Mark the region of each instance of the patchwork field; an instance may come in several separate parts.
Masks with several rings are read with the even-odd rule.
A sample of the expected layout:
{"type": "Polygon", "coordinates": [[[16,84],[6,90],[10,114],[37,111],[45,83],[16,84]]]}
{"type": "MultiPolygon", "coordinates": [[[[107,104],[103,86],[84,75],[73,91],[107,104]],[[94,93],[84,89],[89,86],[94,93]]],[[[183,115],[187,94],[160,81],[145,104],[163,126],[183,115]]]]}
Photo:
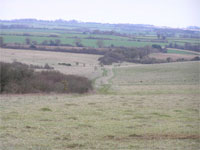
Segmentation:
{"type": "MultiPolygon", "coordinates": [[[[16,43],[25,44],[25,40],[26,38],[30,38],[32,41],[36,41],[39,45],[40,44],[45,40],[53,40],[60,39],[62,45],[63,44],[69,44],[73,46],[75,46],[75,44],[74,43],[77,37],[81,39],[81,43],[86,47],[92,47],[96,48],[98,47],[96,43],[97,43],[98,40],[96,39],[87,39],[91,37],[87,36],[84,36],[80,34],[76,35],[77,34],[71,36],[74,36],[72,37],[69,36],[71,35],[67,35],[66,37],[61,36],[52,38],[53,37],[43,37],[37,36],[31,37],[27,36],[3,35],[4,41],[6,43],[16,43]]],[[[96,35],[91,36],[94,38],[110,38],[110,40],[105,40],[104,42],[104,46],[108,47],[112,45],[117,46],[137,47],[141,47],[154,44],[158,44],[162,46],[167,45],[167,43],[151,42],[136,41],[132,41],[128,38],[119,37],[111,36],[105,36],[101,37],[96,35]]]]}
{"type": "MultiPolygon", "coordinates": [[[[103,46],[107,47],[114,46],[118,47],[122,46],[127,47],[139,47],[150,46],[153,44],[157,44],[164,47],[165,45],[169,45],[169,43],[176,44],[183,46],[186,44],[184,43],[189,43],[192,45],[199,45],[199,38],[191,38],[171,37],[167,37],[167,39],[163,40],[162,39],[157,37],[156,32],[150,33],[152,32],[144,33],[140,30],[141,31],[136,31],[132,36],[116,35],[101,34],[89,33],[85,33],[78,30],[77,31],[73,30],[69,30],[49,29],[1,29],[1,31],[0,36],[3,37],[5,43],[12,43],[25,44],[26,42],[26,38],[28,38],[32,41],[38,42],[36,43],[41,45],[43,41],[56,40],[56,39],[60,40],[60,44],[68,44],[74,46],[75,46],[75,40],[80,39],[82,45],[86,47],[91,47],[96,48],[98,47],[97,43],[98,39],[103,41],[103,46]]],[[[127,33],[130,34],[130,32],[127,33]]]]}
{"type": "Polygon", "coordinates": [[[1,49],[1,57],[3,61],[10,62],[14,60],[30,64],[44,65],[46,63],[65,73],[73,73],[87,76],[96,80],[95,84],[100,86],[96,89],[96,93],[92,93],[84,95],[52,94],[3,95],[0,96],[1,121],[0,126],[0,149],[7,150],[13,149],[17,150],[38,149],[46,150],[81,149],[113,149],[162,150],[196,150],[200,148],[199,142],[200,138],[199,123],[200,123],[199,112],[199,89],[199,73],[200,69],[199,62],[188,62],[148,65],[125,63],[120,65],[116,64],[109,67],[100,68],[97,60],[99,56],[67,53],[42,52],[32,51],[1,49]],[[58,66],[58,62],[73,63],[72,67],[58,66]],[[98,68],[95,76],[94,65],[98,68]],[[85,67],[80,65],[81,63],[85,63],[85,67]],[[78,60],[79,66],[75,65],[78,60]]]}

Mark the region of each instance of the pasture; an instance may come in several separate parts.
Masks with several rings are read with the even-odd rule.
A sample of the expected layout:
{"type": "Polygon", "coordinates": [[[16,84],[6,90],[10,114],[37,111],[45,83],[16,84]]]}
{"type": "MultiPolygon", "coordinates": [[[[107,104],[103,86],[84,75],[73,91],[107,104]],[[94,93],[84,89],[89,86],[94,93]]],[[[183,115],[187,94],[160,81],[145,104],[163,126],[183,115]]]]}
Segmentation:
{"type": "Polygon", "coordinates": [[[48,52],[21,50],[2,49],[0,50],[2,61],[10,62],[16,60],[24,63],[42,65],[46,63],[58,70],[64,73],[71,73],[83,75],[94,79],[94,83],[99,88],[93,93],[83,95],[61,94],[37,94],[15,95],[1,95],[0,100],[1,117],[0,130],[0,147],[4,150],[14,149],[18,150],[35,149],[49,150],[78,149],[132,149],[143,150],[147,149],[152,150],[158,149],[175,150],[194,150],[199,149],[199,142],[200,136],[199,125],[200,121],[199,116],[199,62],[186,62],[162,64],[147,65],[127,63],[117,64],[107,67],[101,68],[98,64],[98,55],[92,55],[52,52],[48,52]],[[71,67],[57,65],[59,62],[68,63],[72,63],[71,67]],[[76,67],[76,61],[80,63],[76,67]],[[96,72],[94,66],[98,66],[96,72]],[[85,66],[80,65],[85,62],[85,66]]]}
{"type": "Polygon", "coordinates": [[[179,54],[183,54],[196,55],[200,55],[200,53],[198,52],[191,51],[178,49],[168,48],[167,51],[167,53],[179,54]]]}
{"type": "MultiPolygon", "coordinates": [[[[32,41],[36,41],[39,45],[40,44],[45,40],[54,40],[59,39],[61,42],[61,44],[69,44],[73,46],[75,46],[75,44],[74,43],[77,38],[80,38],[81,39],[81,43],[86,47],[92,47],[96,48],[98,47],[96,44],[98,40],[96,39],[87,39],[91,37],[87,36],[83,36],[80,34],[73,34],[71,38],[70,35],[57,37],[47,37],[33,36],[35,37],[23,36],[5,35],[1,36],[4,38],[4,42],[7,43],[16,43],[25,44],[25,39],[28,38],[32,40],[32,41]]],[[[104,42],[104,46],[108,47],[112,45],[120,47],[120,46],[135,47],[141,47],[154,44],[159,44],[162,46],[166,45],[167,43],[150,42],[136,41],[131,41],[127,39],[129,38],[121,38],[113,36],[108,36],[108,38],[112,37],[111,38],[110,40],[103,40],[104,42]]],[[[107,38],[106,34],[104,37],[103,35],[103,37],[94,35],[92,38],[107,38]]]]}
{"type": "Polygon", "coordinates": [[[50,29],[1,29],[1,34],[0,36],[4,38],[4,42],[7,43],[14,43],[25,44],[25,39],[28,38],[32,41],[36,41],[38,45],[39,44],[42,44],[43,41],[48,40],[46,41],[59,39],[60,40],[60,44],[66,44],[70,45],[75,46],[75,41],[77,38],[81,40],[81,44],[85,47],[91,47],[96,48],[98,47],[96,43],[99,39],[103,41],[105,47],[115,46],[120,47],[120,46],[129,47],[139,47],[150,46],[153,44],[157,44],[163,46],[167,45],[170,43],[175,43],[182,46],[186,43],[191,43],[189,44],[195,45],[199,44],[199,39],[197,38],[188,38],[172,37],[168,37],[167,40],[162,40],[157,38],[156,33],[150,34],[152,33],[146,33],[141,35],[141,31],[139,31],[135,33],[131,36],[125,36],[109,35],[103,34],[85,33],[80,31],[66,30],[52,29],[48,28],[50,29]]]}

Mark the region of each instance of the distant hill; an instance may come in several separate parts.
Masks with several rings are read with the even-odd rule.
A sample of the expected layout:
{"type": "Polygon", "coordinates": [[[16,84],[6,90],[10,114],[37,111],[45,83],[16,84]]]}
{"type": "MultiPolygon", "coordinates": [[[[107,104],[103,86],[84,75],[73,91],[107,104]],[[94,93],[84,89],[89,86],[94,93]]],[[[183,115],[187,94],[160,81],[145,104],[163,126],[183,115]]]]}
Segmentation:
{"type": "MultiPolygon", "coordinates": [[[[151,32],[157,30],[169,30],[167,31],[174,30],[181,30],[183,29],[179,29],[164,27],[158,27],[153,25],[145,24],[115,24],[105,23],[87,22],[83,22],[75,20],[68,20],[70,21],[60,19],[58,20],[47,20],[27,19],[15,19],[13,20],[0,20],[0,28],[5,28],[5,26],[10,26],[18,28],[42,28],[61,29],[78,29],[82,31],[95,30],[114,31],[129,34],[140,31],[144,32],[151,32]]],[[[187,30],[200,29],[200,27],[196,27],[193,26],[189,27],[188,26],[187,30]]]]}

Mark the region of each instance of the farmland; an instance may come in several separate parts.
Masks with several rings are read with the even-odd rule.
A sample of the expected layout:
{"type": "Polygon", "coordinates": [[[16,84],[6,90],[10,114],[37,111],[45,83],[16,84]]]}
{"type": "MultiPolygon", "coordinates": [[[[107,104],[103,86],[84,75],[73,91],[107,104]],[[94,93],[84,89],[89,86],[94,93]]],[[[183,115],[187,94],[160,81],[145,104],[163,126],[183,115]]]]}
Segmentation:
{"type": "MultiPolygon", "coordinates": [[[[35,41],[40,44],[45,40],[53,40],[57,39],[61,40],[61,44],[69,44],[75,46],[74,44],[74,40],[78,37],[82,40],[82,44],[87,47],[97,47],[96,43],[98,39],[87,39],[90,38],[99,38],[106,39],[108,38],[110,40],[104,40],[104,46],[108,47],[112,45],[117,46],[139,47],[141,47],[154,44],[158,44],[162,46],[168,45],[170,43],[166,42],[151,42],[151,40],[157,40],[157,36],[154,36],[149,39],[149,37],[147,36],[131,38],[108,35],[87,35],[80,33],[73,32],[71,33],[62,33],[54,31],[55,30],[51,31],[51,30],[46,33],[45,34],[43,30],[22,31],[14,30],[9,31],[9,32],[2,30],[1,32],[5,35],[1,35],[4,39],[5,43],[18,43],[25,44],[25,38],[29,38],[33,41],[35,41]],[[23,36],[23,33],[30,33],[35,36],[32,37],[28,36],[23,36]],[[57,37],[47,37],[51,34],[55,34],[59,36],[57,37]],[[45,36],[46,34],[46,37],[41,37],[41,35],[45,36]],[[16,33],[20,35],[14,35],[12,34],[17,34],[16,33]]],[[[200,40],[196,39],[192,39],[188,40],[176,38],[173,38],[168,41],[172,43],[176,41],[177,44],[184,45],[185,41],[193,44],[198,44],[200,40]]]]}
{"type": "MultiPolygon", "coordinates": [[[[29,149],[32,150],[97,149],[111,149],[162,150],[196,150],[200,148],[199,142],[200,136],[199,123],[200,125],[199,110],[200,83],[199,74],[200,70],[199,59],[199,40],[200,36],[199,31],[166,28],[162,28],[146,25],[112,24],[84,23],[73,21],[50,21],[28,20],[0,21],[0,47],[0,61],[9,63],[14,62],[19,62],[34,66],[41,66],[43,67],[35,69],[35,74],[45,71],[50,71],[43,66],[48,65],[51,70],[58,71],[67,75],[76,75],[85,77],[92,81],[93,89],[84,94],[75,94],[69,93],[59,94],[55,92],[44,93],[14,94],[2,93],[0,96],[0,149],[5,150],[25,150],[29,149]],[[143,64],[138,61],[134,63],[129,56],[138,56],[133,59],[137,60],[143,57],[143,53],[145,58],[152,60],[157,59],[161,60],[154,64],[143,64]],[[102,57],[119,59],[119,61],[114,61],[108,65],[102,64],[98,58],[102,57]],[[126,57],[131,59],[121,59],[126,57]]],[[[65,89],[68,85],[66,81],[65,89]]]]}
{"type": "Polygon", "coordinates": [[[43,41],[47,40],[47,41],[59,39],[61,45],[69,45],[76,46],[75,41],[77,38],[81,40],[81,44],[85,47],[91,47],[98,48],[97,41],[102,39],[104,47],[109,47],[113,46],[118,47],[122,46],[127,47],[137,47],[150,46],[153,44],[157,44],[163,46],[163,47],[170,44],[176,44],[182,46],[188,43],[192,45],[199,45],[199,32],[195,31],[187,31],[176,29],[172,30],[174,29],[157,28],[153,26],[147,26],[137,25],[133,26],[125,25],[118,26],[114,24],[110,25],[104,24],[95,24],[93,25],[89,23],[61,23],[57,22],[58,25],[54,27],[50,24],[56,24],[55,22],[53,23],[48,22],[44,23],[39,21],[35,21],[31,22],[27,22],[13,23],[2,22],[2,26],[0,36],[3,37],[5,43],[12,43],[25,44],[25,39],[28,38],[32,41],[34,41],[41,45],[43,41]],[[16,28],[9,27],[13,25],[14,27],[16,24],[16,28]],[[25,26],[18,27],[19,24],[25,26]],[[127,33],[127,28],[130,28],[128,32],[127,33]]]}
{"type": "MultiPolygon", "coordinates": [[[[157,44],[161,44],[162,46],[166,45],[166,43],[152,42],[148,42],[142,41],[138,42],[137,39],[133,39],[137,41],[130,41],[132,40],[131,38],[121,37],[109,35],[87,35],[80,33],[75,33],[77,32],[71,33],[60,33],[48,31],[50,34],[46,34],[46,37],[41,37],[41,35],[45,35],[44,34],[42,30],[39,30],[39,32],[36,30],[31,31],[33,32],[28,31],[28,33],[32,33],[34,35],[33,37],[27,36],[23,36],[23,33],[27,33],[27,31],[23,32],[18,32],[17,30],[18,35],[14,35],[16,32],[16,31],[11,32],[10,30],[9,33],[10,35],[6,34],[4,35],[0,35],[4,38],[4,42],[7,43],[18,43],[25,44],[25,40],[26,38],[30,38],[33,41],[35,41],[40,44],[45,40],[53,40],[57,39],[61,40],[61,44],[69,44],[75,46],[74,43],[74,42],[76,38],[80,38],[83,45],[87,47],[93,47],[97,48],[96,41],[97,43],[97,39],[95,39],[96,38],[108,39],[110,40],[104,40],[104,46],[108,47],[112,45],[119,46],[138,47],[142,47],[148,45],[157,44]],[[57,37],[47,37],[51,34],[55,34],[59,36],[57,37]],[[89,38],[94,38],[94,39],[88,39],[89,38]]],[[[2,33],[6,32],[7,33],[6,31],[2,30],[2,33]]]]}

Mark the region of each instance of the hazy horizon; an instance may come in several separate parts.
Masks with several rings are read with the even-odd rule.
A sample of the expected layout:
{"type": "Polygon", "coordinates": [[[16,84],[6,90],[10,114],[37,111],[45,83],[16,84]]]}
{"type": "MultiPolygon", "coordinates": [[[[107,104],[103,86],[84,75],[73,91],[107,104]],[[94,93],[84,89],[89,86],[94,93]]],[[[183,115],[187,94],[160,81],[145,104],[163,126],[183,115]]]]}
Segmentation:
{"type": "Polygon", "coordinates": [[[45,0],[41,1],[37,0],[32,1],[20,0],[0,0],[1,4],[0,9],[0,20],[25,19],[52,20],[75,20],[83,22],[90,22],[107,23],[114,24],[118,23],[141,24],[148,24],[158,26],[179,27],[196,26],[200,26],[200,15],[198,12],[200,4],[200,0],[167,0],[163,1],[159,0],[142,0],[138,1],[134,0],[107,0],[103,0],[99,1],[95,0],[76,0],[70,1],[61,0],[57,1],[49,0],[45,0]]]}

